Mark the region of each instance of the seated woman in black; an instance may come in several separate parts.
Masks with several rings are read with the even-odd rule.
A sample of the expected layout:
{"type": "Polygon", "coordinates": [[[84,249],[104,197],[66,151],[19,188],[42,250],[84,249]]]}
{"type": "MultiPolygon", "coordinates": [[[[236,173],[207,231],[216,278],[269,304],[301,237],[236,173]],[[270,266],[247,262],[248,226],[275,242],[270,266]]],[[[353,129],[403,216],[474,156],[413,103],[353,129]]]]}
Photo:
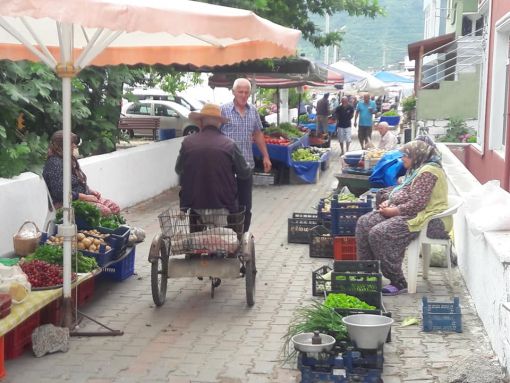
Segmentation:
{"type": "MultiPolygon", "coordinates": [[[[87,178],[81,168],[77,159],[77,153],[78,147],[81,141],[77,135],[71,133],[71,137],[73,153],[71,157],[71,181],[72,199],[85,201],[94,205],[100,209],[102,215],[116,214],[120,212],[119,206],[113,201],[102,199],[100,193],[89,188],[87,184],[87,178]]],[[[51,138],[48,150],[48,156],[43,171],[43,177],[48,187],[53,203],[57,208],[62,206],[63,200],[63,131],[59,130],[54,133],[51,138]]]]}

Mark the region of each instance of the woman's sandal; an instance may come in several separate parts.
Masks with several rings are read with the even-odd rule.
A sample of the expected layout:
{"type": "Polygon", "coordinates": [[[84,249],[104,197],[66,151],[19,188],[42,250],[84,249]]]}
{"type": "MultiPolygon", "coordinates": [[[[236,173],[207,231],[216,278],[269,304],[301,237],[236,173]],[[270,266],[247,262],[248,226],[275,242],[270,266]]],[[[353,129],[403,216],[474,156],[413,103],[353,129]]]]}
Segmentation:
{"type": "Polygon", "coordinates": [[[382,289],[382,295],[385,296],[393,296],[407,293],[407,288],[403,288],[399,290],[396,286],[390,284],[385,286],[382,289]]]}

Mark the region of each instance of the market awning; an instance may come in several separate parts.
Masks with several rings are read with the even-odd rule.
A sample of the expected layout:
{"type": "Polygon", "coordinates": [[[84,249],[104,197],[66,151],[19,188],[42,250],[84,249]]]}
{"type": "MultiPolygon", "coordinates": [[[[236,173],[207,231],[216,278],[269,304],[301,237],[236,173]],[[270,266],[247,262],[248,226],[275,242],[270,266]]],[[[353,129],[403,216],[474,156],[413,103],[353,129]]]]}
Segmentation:
{"type": "Polygon", "coordinates": [[[455,33],[451,33],[423,40],[408,44],[408,54],[410,60],[416,60],[420,58],[420,49],[423,48],[422,51],[421,56],[423,56],[430,52],[434,51],[434,53],[443,53],[444,51],[440,48],[451,42],[455,40],[455,33]]]}
{"type": "MultiPolygon", "coordinates": [[[[227,72],[225,67],[218,68],[221,70],[214,70],[215,73],[209,78],[209,85],[211,88],[220,87],[226,87],[230,88],[235,80],[240,77],[245,77],[253,80],[257,87],[266,88],[278,88],[282,89],[303,86],[321,87],[328,86],[340,88],[344,82],[343,76],[326,65],[318,65],[318,63],[305,59],[298,59],[297,63],[300,67],[284,66],[278,68],[278,72],[260,66],[257,68],[247,63],[247,65],[238,65],[230,66],[233,72],[227,72]],[[289,69],[289,73],[284,71],[289,69]],[[300,69],[299,73],[296,69],[300,69]]],[[[276,62],[281,60],[272,60],[276,62]]]]}

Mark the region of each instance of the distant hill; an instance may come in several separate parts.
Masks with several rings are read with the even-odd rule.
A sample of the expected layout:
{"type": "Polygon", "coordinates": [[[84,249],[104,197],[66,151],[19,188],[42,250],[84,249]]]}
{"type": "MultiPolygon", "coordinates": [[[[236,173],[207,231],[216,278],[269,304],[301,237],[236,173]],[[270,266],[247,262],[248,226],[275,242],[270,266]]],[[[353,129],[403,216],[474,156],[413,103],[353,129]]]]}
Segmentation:
{"type": "MultiPolygon", "coordinates": [[[[338,54],[360,68],[378,70],[404,60],[409,43],[423,39],[424,18],[423,9],[423,0],[379,0],[380,5],[386,9],[386,15],[372,19],[361,17],[350,17],[345,13],[333,15],[330,19],[330,31],[346,25],[346,31],[338,54]]],[[[318,50],[306,41],[302,41],[299,47],[300,53],[304,53],[308,57],[324,61],[324,49],[318,50]]],[[[314,16],[313,21],[323,30],[325,25],[324,18],[314,16]]],[[[333,54],[333,47],[330,47],[330,58],[333,54]]]]}

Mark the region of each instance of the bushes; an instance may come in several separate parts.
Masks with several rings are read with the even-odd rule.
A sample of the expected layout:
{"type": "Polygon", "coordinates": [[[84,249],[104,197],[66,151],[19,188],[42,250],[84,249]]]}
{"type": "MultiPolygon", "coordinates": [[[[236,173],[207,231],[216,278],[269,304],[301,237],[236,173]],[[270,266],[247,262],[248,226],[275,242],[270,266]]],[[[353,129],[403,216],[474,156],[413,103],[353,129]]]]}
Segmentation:
{"type": "Polygon", "coordinates": [[[473,129],[468,127],[465,121],[461,119],[457,118],[450,118],[447,127],[446,134],[438,139],[439,142],[451,142],[472,143],[477,143],[476,131],[473,129]]]}

